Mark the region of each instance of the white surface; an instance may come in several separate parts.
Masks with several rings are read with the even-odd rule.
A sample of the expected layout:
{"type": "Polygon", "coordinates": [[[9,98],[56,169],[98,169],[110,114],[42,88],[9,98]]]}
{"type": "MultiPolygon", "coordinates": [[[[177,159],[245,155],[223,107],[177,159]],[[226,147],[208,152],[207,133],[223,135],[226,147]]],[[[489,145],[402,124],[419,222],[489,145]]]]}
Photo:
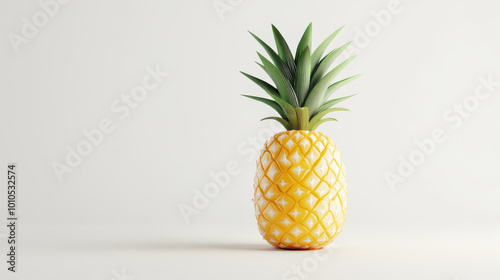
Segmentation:
{"type": "Polygon", "coordinates": [[[500,275],[498,264],[500,257],[500,228],[412,229],[390,228],[375,230],[371,228],[346,229],[333,245],[318,251],[292,251],[275,249],[266,243],[253,228],[194,228],[172,230],[172,228],[148,226],[138,227],[123,226],[107,227],[76,227],[26,227],[22,236],[23,249],[20,253],[20,272],[17,277],[7,279],[114,279],[113,270],[121,275],[123,268],[125,274],[140,279],[297,279],[298,275],[286,274],[294,266],[300,266],[309,279],[410,279],[449,280],[458,279],[498,279],[500,275]],[[314,259],[318,266],[314,270],[314,259]]]}
{"type": "MultiPolygon", "coordinates": [[[[250,149],[252,138],[261,138],[271,124],[257,121],[272,112],[263,105],[240,97],[241,93],[265,96],[259,89],[239,73],[240,69],[264,78],[257,64],[255,51],[262,49],[246,30],[250,30],[273,46],[270,24],[274,23],[294,47],[308,23],[312,21],[314,47],[339,26],[347,25],[331,47],[343,45],[375,21],[373,14],[387,9],[390,0],[325,1],[258,0],[237,2],[221,21],[213,7],[213,1],[117,0],[70,1],[16,54],[7,39],[9,32],[20,33],[24,17],[30,18],[41,10],[37,1],[4,1],[0,1],[0,91],[0,171],[6,162],[17,161],[19,170],[20,266],[24,274],[19,280],[113,279],[112,270],[124,267],[139,279],[163,279],[279,279],[290,266],[301,263],[310,252],[269,251],[257,234],[251,197],[257,147],[250,149]],[[67,146],[73,148],[84,139],[82,129],[96,129],[103,118],[110,118],[117,127],[60,183],[51,165],[65,160],[67,146]],[[178,209],[180,204],[192,204],[194,193],[213,181],[209,173],[224,170],[230,161],[238,162],[241,172],[187,224],[178,209]],[[158,65],[170,75],[124,120],[109,107],[124,94],[128,94],[148,73],[146,67],[158,65]],[[219,227],[220,235],[212,234],[219,227]]],[[[346,227],[339,240],[338,250],[320,266],[311,279],[402,279],[498,279],[500,209],[500,110],[500,87],[457,128],[443,119],[443,113],[473,94],[480,76],[500,80],[499,2],[491,0],[401,1],[402,9],[360,52],[339,78],[363,72],[365,76],[340,91],[339,95],[361,93],[343,105],[353,111],[336,115],[340,122],[319,127],[337,143],[347,168],[349,205],[346,227]],[[396,172],[400,156],[406,157],[416,149],[415,140],[430,137],[434,129],[442,127],[448,138],[414,173],[392,191],[383,176],[387,171],[396,172]]],[[[1,238],[6,228],[0,227],[0,254],[4,255],[6,243],[1,238]]],[[[0,190],[0,208],[6,210],[3,184],[0,190]]],[[[0,210],[0,225],[4,224],[5,210],[0,210]]]]}

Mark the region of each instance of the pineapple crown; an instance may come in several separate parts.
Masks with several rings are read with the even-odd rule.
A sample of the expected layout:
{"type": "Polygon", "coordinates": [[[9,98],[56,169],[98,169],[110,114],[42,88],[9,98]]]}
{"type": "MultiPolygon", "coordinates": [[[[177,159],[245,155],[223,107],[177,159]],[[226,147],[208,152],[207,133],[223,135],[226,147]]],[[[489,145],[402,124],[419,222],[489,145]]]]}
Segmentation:
{"type": "Polygon", "coordinates": [[[269,76],[275,85],[274,86],[258,78],[243,72],[240,72],[261,87],[273,100],[255,96],[243,95],[244,96],[262,102],[277,111],[280,117],[268,117],[261,120],[275,120],[279,122],[288,130],[306,130],[313,131],[321,124],[328,121],[338,121],[333,118],[324,118],[327,114],[337,111],[350,111],[344,108],[331,107],[355,95],[352,95],[329,100],[333,93],[344,85],[356,79],[362,75],[355,75],[339,81],[333,82],[338,73],[350,62],[356,57],[350,57],[329,71],[335,59],[349,46],[350,42],[333,50],[323,57],[324,52],[343,27],[339,28],[322,42],[316,49],[312,52],[312,22],[306,29],[299,43],[294,58],[287,43],[277,28],[273,24],[272,26],[277,52],[254,34],[249,32],[260,44],[271,58],[272,62],[257,52],[262,63],[256,62],[269,76]]]}

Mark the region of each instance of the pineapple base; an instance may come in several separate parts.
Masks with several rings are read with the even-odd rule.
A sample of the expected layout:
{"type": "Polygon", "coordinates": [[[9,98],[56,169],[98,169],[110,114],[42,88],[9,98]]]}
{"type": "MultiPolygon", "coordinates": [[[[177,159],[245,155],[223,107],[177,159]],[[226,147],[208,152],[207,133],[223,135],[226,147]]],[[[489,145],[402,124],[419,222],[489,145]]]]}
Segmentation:
{"type": "Polygon", "coordinates": [[[303,130],[294,130],[277,133],[266,142],[257,162],[257,170],[254,182],[254,205],[259,231],[266,241],[277,248],[288,249],[320,249],[332,242],[341,231],[344,223],[347,206],[345,169],[339,152],[336,146],[329,137],[319,132],[303,130]]]}

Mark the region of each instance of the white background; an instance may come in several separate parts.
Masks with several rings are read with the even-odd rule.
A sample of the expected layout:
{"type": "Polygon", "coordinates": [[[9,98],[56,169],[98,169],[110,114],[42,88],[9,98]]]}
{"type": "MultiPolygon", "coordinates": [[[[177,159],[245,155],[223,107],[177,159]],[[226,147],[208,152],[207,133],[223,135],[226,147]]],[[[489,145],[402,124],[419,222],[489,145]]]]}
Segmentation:
{"type": "MultiPolygon", "coordinates": [[[[315,253],[273,250],[259,235],[253,213],[252,197],[255,157],[247,152],[252,138],[264,136],[272,124],[258,120],[273,113],[262,104],[240,97],[241,93],[265,96],[257,87],[240,74],[240,70],[265,77],[254,62],[262,49],[246,30],[252,31],[274,47],[270,24],[275,24],[294,48],[307,24],[312,21],[314,47],[340,26],[347,25],[331,46],[339,46],[354,39],[359,55],[344,71],[341,78],[360,73],[364,75],[337,94],[361,93],[343,105],[353,111],[336,115],[340,122],[324,124],[318,129],[332,138],[340,148],[347,168],[349,205],[347,221],[333,251],[306,274],[312,279],[403,279],[498,279],[500,275],[500,172],[500,86],[458,125],[443,118],[447,111],[473,95],[481,77],[500,81],[499,3],[495,1],[396,1],[397,10],[383,27],[374,15],[388,10],[389,1],[222,1],[233,8],[218,14],[211,1],[69,1],[16,51],[9,39],[10,32],[22,35],[23,16],[30,20],[43,9],[37,1],[1,1],[0,5],[0,73],[1,96],[0,109],[0,158],[3,165],[17,161],[19,172],[19,274],[7,273],[5,264],[0,266],[0,273],[12,279],[117,279],[122,269],[137,279],[283,279],[291,266],[311,263],[315,253]],[[54,162],[65,163],[66,147],[74,148],[85,139],[81,131],[96,129],[102,119],[110,118],[116,128],[59,182],[52,166],[54,162]],[[199,214],[183,219],[178,205],[191,205],[195,193],[213,180],[209,172],[220,172],[234,160],[241,171],[199,214]],[[404,182],[391,188],[383,175],[389,172],[397,174],[401,156],[406,159],[418,148],[414,141],[429,138],[435,129],[442,129],[447,137],[404,182]],[[124,120],[110,108],[114,101],[127,94],[148,75],[147,66],[170,73],[124,120]]],[[[6,249],[6,226],[0,227],[0,247],[3,256],[6,249]]],[[[0,208],[6,209],[6,191],[0,191],[0,208]]],[[[1,210],[0,217],[5,221],[6,211],[1,210]]]]}

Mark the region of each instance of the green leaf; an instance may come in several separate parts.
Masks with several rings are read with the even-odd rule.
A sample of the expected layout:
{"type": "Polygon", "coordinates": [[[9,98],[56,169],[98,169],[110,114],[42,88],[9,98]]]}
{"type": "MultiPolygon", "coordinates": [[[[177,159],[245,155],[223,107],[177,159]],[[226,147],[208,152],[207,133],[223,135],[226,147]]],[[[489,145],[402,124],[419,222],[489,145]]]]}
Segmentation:
{"type": "Polygon", "coordinates": [[[318,112],[324,111],[341,102],[347,99],[356,95],[358,94],[353,94],[355,95],[352,95],[344,97],[331,100],[326,102],[319,108],[318,112]]]}
{"type": "Polygon", "coordinates": [[[298,125],[296,128],[296,129],[301,130],[308,130],[309,124],[309,117],[308,108],[306,107],[302,107],[298,108],[295,108],[298,120],[298,125]]]}
{"type": "Polygon", "coordinates": [[[298,45],[295,58],[295,62],[298,63],[298,61],[300,58],[303,51],[305,51],[305,50],[308,46],[310,51],[312,48],[312,23],[310,23],[306,29],[298,45]]]}
{"type": "Polygon", "coordinates": [[[349,42],[331,52],[320,61],[319,64],[316,69],[313,69],[313,75],[311,81],[311,86],[315,86],[324,76],[328,71],[331,66],[335,60],[347,47],[350,43],[351,42],[349,42]]]}
{"type": "Polygon", "coordinates": [[[289,122],[282,118],[276,117],[267,117],[262,119],[261,120],[261,121],[266,120],[275,120],[279,122],[284,126],[286,130],[291,130],[292,128],[289,122]]]}
{"type": "Polygon", "coordinates": [[[278,90],[274,87],[268,83],[254,76],[248,74],[244,72],[240,71],[240,73],[241,73],[254,82],[258,85],[265,91],[270,95],[280,96],[279,95],[278,90]]]}
{"type": "Polygon", "coordinates": [[[282,118],[287,119],[287,117],[280,105],[276,102],[272,100],[255,96],[246,95],[242,95],[242,96],[258,101],[263,103],[271,107],[278,112],[278,113],[282,118]]]}
{"type": "MultiPolygon", "coordinates": [[[[282,60],[287,65],[289,69],[292,74],[295,73],[295,69],[296,67],[294,59],[290,49],[286,41],[277,28],[273,25],[272,24],[273,33],[275,40],[278,52],[279,55],[282,60]]],[[[289,80],[293,82],[293,79],[289,80]]]]}
{"type": "Polygon", "coordinates": [[[317,128],[317,127],[323,123],[327,122],[328,121],[338,121],[337,119],[331,118],[326,118],[324,119],[323,119],[319,121],[314,124],[311,123],[310,125],[310,129],[308,130],[313,131],[317,128]]]}
{"type": "Polygon", "coordinates": [[[285,65],[279,55],[268,45],[258,37],[251,32],[249,32],[261,45],[265,50],[268,54],[276,67],[283,73],[284,73],[286,78],[291,81],[292,79],[293,81],[293,75],[290,71],[287,65],[285,65]]]}
{"type": "Polygon", "coordinates": [[[284,111],[291,126],[292,127],[297,127],[298,121],[297,115],[295,109],[294,111],[294,107],[287,103],[285,101],[278,97],[273,97],[277,103],[281,106],[284,111]]]}
{"type": "Polygon", "coordinates": [[[309,47],[306,47],[305,51],[301,55],[298,61],[297,66],[296,75],[295,73],[294,89],[298,96],[299,104],[302,106],[308,93],[309,89],[311,73],[310,52],[309,47]]]}
{"type": "Polygon", "coordinates": [[[293,106],[292,106],[286,102],[282,99],[276,96],[272,96],[275,101],[281,106],[287,118],[287,119],[292,127],[296,127],[298,122],[296,113],[293,106]]]}
{"type": "Polygon", "coordinates": [[[324,102],[326,102],[333,93],[337,90],[343,86],[356,79],[363,75],[361,74],[357,74],[359,75],[352,76],[350,77],[337,82],[328,87],[328,88],[326,91],[324,99],[324,102]]]}
{"type": "Polygon", "coordinates": [[[268,60],[259,53],[258,54],[260,58],[263,63],[263,68],[268,74],[276,85],[278,91],[280,96],[287,102],[295,107],[299,107],[298,99],[294,90],[290,83],[285,77],[282,72],[278,69],[268,60]]]}
{"type": "Polygon", "coordinates": [[[323,41],[313,53],[312,55],[311,62],[312,67],[314,70],[317,66],[323,54],[329,45],[337,35],[343,28],[345,26],[342,26],[333,33],[323,41]]]}
{"type": "Polygon", "coordinates": [[[332,108],[327,110],[318,112],[310,121],[310,123],[315,123],[323,118],[323,117],[332,112],[339,111],[350,111],[350,110],[343,108],[332,108]]]}
{"type": "Polygon", "coordinates": [[[304,105],[309,108],[309,112],[311,116],[315,115],[318,111],[319,106],[320,107],[324,100],[325,93],[328,87],[339,72],[351,61],[355,58],[355,55],[340,64],[322,78],[309,94],[304,105]]]}
{"type": "Polygon", "coordinates": [[[287,118],[290,122],[291,125],[295,127],[297,123],[297,117],[293,106],[292,106],[280,97],[278,91],[272,86],[266,82],[260,79],[248,74],[241,72],[244,75],[261,87],[264,91],[278,103],[283,110],[287,118]]]}

